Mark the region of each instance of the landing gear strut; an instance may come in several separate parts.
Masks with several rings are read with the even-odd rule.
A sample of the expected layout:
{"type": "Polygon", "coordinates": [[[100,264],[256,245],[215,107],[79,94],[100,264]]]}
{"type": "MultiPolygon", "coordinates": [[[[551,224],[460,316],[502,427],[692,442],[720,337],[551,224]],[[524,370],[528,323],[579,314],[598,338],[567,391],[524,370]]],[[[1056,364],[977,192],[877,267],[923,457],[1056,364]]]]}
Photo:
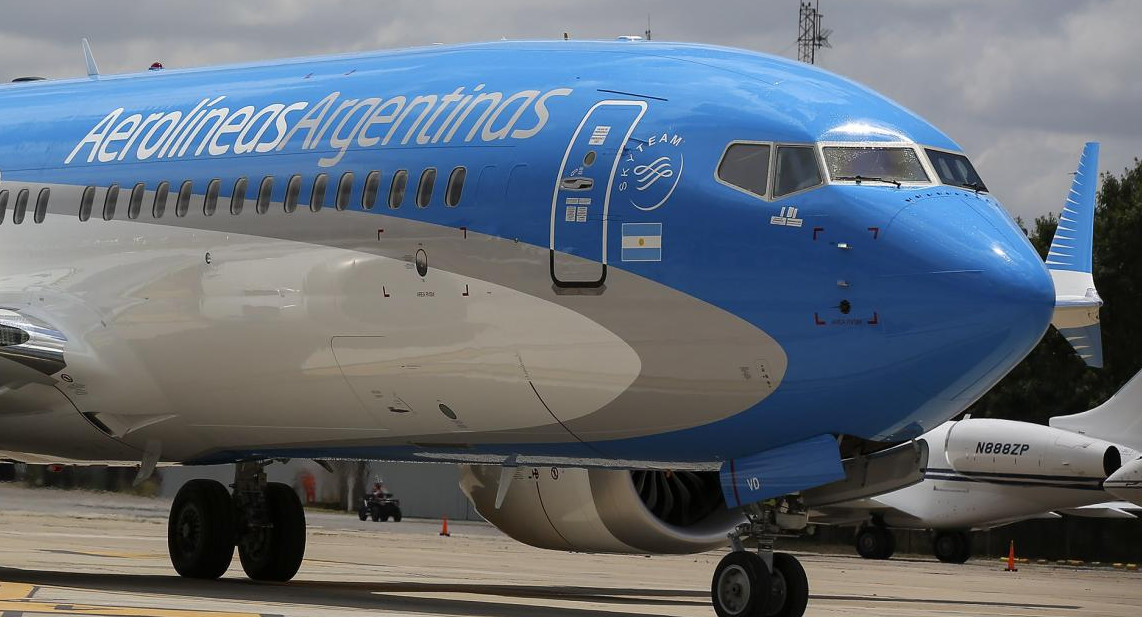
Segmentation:
{"type": "Polygon", "coordinates": [[[295,575],[303,559],[305,547],[305,516],[300,500],[288,485],[266,482],[263,462],[237,464],[233,497],[222,483],[210,480],[192,480],[181,488],[173,503],[168,526],[168,549],[172,563],[179,574],[187,578],[218,579],[230,566],[236,546],[244,571],[253,580],[288,581],[295,575]]]}
{"type": "Polygon", "coordinates": [[[741,524],[729,536],[733,551],[722,559],[714,573],[711,588],[711,595],[716,614],[720,617],[801,617],[806,609],[809,593],[807,577],[803,568],[796,558],[788,554],[773,552],[773,546],[777,537],[786,533],[788,528],[780,524],[783,517],[798,517],[799,513],[789,513],[791,502],[784,502],[787,511],[779,512],[777,506],[770,502],[747,506],[746,511],[748,522],[741,524]],[[757,543],[757,552],[749,552],[744,545],[745,540],[757,543]]]}

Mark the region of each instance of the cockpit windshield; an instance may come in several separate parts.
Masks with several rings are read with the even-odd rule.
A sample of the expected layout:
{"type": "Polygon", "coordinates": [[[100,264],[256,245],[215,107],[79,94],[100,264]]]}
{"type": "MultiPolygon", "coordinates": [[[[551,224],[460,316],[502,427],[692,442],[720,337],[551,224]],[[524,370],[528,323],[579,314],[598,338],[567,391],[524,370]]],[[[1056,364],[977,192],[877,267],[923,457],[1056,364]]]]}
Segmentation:
{"type": "Polygon", "coordinates": [[[929,179],[915,150],[907,147],[849,146],[827,146],[822,149],[831,179],[835,181],[882,182],[899,185],[901,183],[927,183],[929,179]]]}
{"type": "Polygon", "coordinates": [[[930,149],[925,150],[933,167],[940,179],[941,183],[948,185],[967,188],[978,191],[987,191],[986,187],[966,156],[959,154],[930,149]]]}

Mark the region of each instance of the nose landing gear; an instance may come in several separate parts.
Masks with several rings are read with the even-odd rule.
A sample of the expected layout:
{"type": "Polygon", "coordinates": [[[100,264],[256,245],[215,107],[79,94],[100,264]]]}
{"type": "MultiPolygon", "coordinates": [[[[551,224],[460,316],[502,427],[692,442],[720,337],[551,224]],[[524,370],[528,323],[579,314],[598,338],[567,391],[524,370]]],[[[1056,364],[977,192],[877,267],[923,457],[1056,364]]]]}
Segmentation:
{"type": "Polygon", "coordinates": [[[168,524],[168,549],[173,566],[180,575],[191,578],[217,579],[227,571],[236,547],[244,570],[250,579],[268,581],[288,581],[296,574],[303,559],[305,548],[305,519],[301,501],[290,487],[283,484],[266,482],[264,462],[240,463],[236,470],[233,497],[222,483],[210,480],[192,480],[182,487],[174,500],[168,524]]]}
{"type": "Polygon", "coordinates": [[[769,502],[747,506],[746,511],[748,522],[739,525],[729,536],[733,551],[721,560],[714,572],[711,587],[711,594],[715,612],[720,617],[802,617],[807,606],[809,591],[807,576],[799,561],[790,554],[773,552],[773,545],[777,536],[787,532],[785,527],[779,526],[777,509],[769,502]],[[757,542],[757,552],[749,552],[743,543],[747,540],[757,542]]]}

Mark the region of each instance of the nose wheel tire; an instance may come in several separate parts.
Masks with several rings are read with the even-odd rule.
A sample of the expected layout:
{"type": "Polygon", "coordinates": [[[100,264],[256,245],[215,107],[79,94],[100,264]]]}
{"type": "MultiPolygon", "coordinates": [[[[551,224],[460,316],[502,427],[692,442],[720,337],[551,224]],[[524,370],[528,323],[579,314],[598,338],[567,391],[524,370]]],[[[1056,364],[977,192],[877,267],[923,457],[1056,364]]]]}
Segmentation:
{"type": "Polygon", "coordinates": [[[270,525],[247,529],[238,540],[238,552],[244,570],[248,577],[255,580],[284,582],[290,580],[297,572],[303,560],[306,541],[306,525],[303,507],[296,493],[287,485],[279,483],[267,483],[265,489],[266,512],[270,525]]]}
{"type": "Polygon", "coordinates": [[[231,563],[235,546],[235,512],[229,491],[220,482],[199,479],[189,481],[180,488],[174,500],[168,522],[168,550],[172,564],[180,576],[202,579],[217,579],[225,573],[231,563]]]}
{"type": "Polygon", "coordinates": [[[934,536],[933,551],[935,555],[941,562],[961,564],[967,561],[971,555],[971,547],[970,538],[966,532],[939,532],[934,536]]]}
{"type": "Polygon", "coordinates": [[[773,566],[773,571],[771,575],[771,592],[766,612],[764,614],[768,617],[802,617],[807,607],[809,592],[807,576],[802,566],[796,558],[791,555],[783,553],[774,553],[773,566]]]}
{"type": "Polygon", "coordinates": [[[895,539],[891,532],[883,527],[874,525],[863,527],[859,532],[856,539],[856,546],[858,554],[865,559],[874,559],[881,560],[888,559],[894,554],[895,546],[895,539]]]}
{"type": "Polygon", "coordinates": [[[718,565],[713,576],[711,592],[715,613],[720,617],[762,617],[766,615],[765,608],[771,592],[771,576],[768,568],[762,559],[756,553],[741,551],[734,551],[725,556],[718,565]]]}

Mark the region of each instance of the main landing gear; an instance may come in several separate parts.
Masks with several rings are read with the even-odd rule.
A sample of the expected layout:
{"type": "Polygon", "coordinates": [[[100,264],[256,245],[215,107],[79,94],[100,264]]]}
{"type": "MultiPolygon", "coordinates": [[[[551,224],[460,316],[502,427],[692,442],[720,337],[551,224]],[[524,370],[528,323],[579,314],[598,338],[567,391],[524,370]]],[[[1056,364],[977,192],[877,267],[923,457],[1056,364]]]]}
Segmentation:
{"type": "Polygon", "coordinates": [[[941,531],[935,533],[933,544],[933,551],[938,560],[945,563],[963,564],[971,557],[971,542],[969,533],[958,531],[941,531]]]}
{"type": "Polygon", "coordinates": [[[748,522],[742,524],[729,534],[732,552],[722,559],[715,570],[712,581],[711,592],[715,612],[720,617],[802,617],[807,606],[809,593],[807,576],[801,564],[790,554],[773,552],[773,545],[777,536],[783,534],[787,528],[778,524],[781,517],[791,516],[787,513],[779,513],[777,507],[768,502],[747,506],[746,511],[748,522]],[[757,552],[748,551],[743,544],[746,540],[757,543],[757,552]]]}
{"type": "Polygon", "coordinates": [[[872,524],[862,526],[858,532],[856,539],[856,547],[859,555],[866,559],[887,560],[895,553],[895,539],[891,531],[884,526],[882,522],[874,520],[872,524]]]}
{"type": "Polygon", "coordinates": [[[288,485],[266,482],[263,462],[237,464],[233,495],[221,483],[211,480],[191,480],[180,489],[173,503],[168,524],[168,549],[173,566],[180,575],[191,578],[216,579],[226,572],[237,548],[243,569],[250,579],[265,581],[288,581],[297,573],[304,555],[306,537],[304,512],[299,498],[288,485]]]}

